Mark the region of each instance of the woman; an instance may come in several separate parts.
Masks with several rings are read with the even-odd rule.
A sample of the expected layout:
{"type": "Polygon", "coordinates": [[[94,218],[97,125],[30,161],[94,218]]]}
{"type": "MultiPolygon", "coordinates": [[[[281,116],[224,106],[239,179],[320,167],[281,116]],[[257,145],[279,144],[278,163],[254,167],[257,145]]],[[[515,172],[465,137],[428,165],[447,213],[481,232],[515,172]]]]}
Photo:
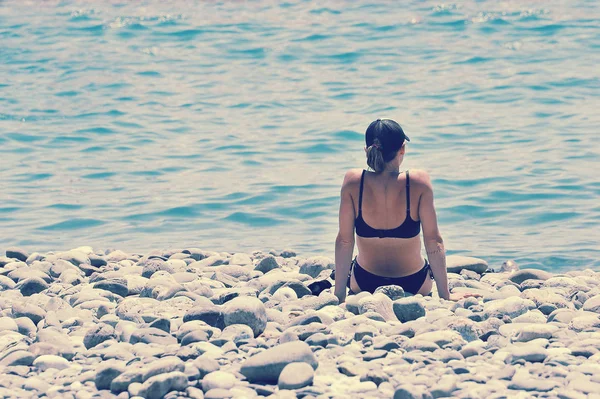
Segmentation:
{"type": "Polygon", "coordinates": [[[421,170],[399,172],[406,150],[406,142],[410,141],[398,123],[389,119],[378,119],[369,125],[365,134],[367,163],[372,171],[353,169],[346,173],[342,187],[339,215],[339,229],[335,249],[335,294],[341,303],[345,301],[347,285],[351,294],[366,291],[373,293],[377,287],[388,285],[400,285],[407,292],[414,294],[430,295],[434,279],[440,297],[447,300],[459,300],[476,294],[450,294],[448,285],[444,244],[438,228],[431,181],[427,173],[421,170]],[[421,256],[421,225],[427,260],[421,256]],[[356,232],[358,256],[352,260],[356,232]]]}

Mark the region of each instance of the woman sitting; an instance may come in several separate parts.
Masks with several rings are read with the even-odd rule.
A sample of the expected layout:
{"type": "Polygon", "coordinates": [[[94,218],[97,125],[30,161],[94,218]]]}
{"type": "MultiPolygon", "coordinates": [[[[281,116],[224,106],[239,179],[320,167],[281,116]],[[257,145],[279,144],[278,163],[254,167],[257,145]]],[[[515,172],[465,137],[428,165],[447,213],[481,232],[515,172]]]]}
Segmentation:
{"type": "Polygon", "coordinates": [[[399,171],[405,155],[407,137],[398,123],[389,119],[378,119],[370,124],[365,134],[367,163],[372,171],[353,169],[346,173],[341,190],[341,197],[339,213],[339,228],[335,248],[335,294],[341,302],[345,301],[347,285],[351,295],[363,291],[374,292],[379,286],[400,285],[405,291],[414,294],[431,295],[432,284],[435,280],[439,296],[448,300],[457,300],[479,294],[450,294],[448,285],[444,244],[438,228],[431,181],[425,170],[399,171]],[[421,230],[427,256],[425,260],[421,254],[421,230]],[[352,260],[356,232],[358,256],[352,260]]]}

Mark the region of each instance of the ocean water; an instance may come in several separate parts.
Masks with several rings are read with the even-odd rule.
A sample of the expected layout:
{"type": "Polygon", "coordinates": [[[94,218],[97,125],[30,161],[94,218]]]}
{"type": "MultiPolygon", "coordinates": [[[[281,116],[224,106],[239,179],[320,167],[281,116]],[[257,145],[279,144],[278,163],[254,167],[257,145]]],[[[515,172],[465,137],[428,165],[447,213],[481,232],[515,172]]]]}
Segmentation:
{"type": "Polygon", "coordinates": [[[439,223],[449,253],[485,258],[493,268],[512,258],[522,266],[556,271],[600,267],[600,140],[597,133],[600,126],[600,4],[596,1],[470,1],[453,4],[433,1],[198,1],[155,2],[0,1],[0,247],[20,246],[33,251],[64,250],[82,245],[142,252],[157,248],[197,247],[228,252],[292,248],[302,255],[333,255],[340,187],[346,169],[364,166],[364,130],[374,118],[391,117],[399,122],[411,138],[403,168],[425,168],[433,178],[439,223]]]}

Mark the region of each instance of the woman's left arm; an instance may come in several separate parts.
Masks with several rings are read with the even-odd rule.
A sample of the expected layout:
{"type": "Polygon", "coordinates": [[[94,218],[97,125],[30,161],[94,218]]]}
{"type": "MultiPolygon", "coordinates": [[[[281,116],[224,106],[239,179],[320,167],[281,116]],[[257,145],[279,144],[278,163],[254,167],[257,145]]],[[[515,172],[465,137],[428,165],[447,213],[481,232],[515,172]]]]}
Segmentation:
{"type": "Polygon", "coordinates": [[[346,295],[346,288],[355,242],[354,231],[355,209],[352,197],[350,193],[351,186],[355,177],[355,172],[351,170],[346,173],[342,186],[341,191],[339,214],[339,229],[335,244],[335,284],[334,293],[338,298],[341,303],[345,301],[346,295]]]}

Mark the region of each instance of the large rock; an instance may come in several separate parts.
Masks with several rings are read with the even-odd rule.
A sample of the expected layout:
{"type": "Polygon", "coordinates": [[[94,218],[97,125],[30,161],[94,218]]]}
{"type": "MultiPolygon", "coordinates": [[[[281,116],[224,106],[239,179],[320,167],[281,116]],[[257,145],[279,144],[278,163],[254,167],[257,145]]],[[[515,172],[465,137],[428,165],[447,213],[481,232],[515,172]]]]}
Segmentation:
{"type": "Polygon", "coordinates": [[[431,342],[441,347],[451,344],[454,348],[454,349],[458,349],[466,344],[466,342],[458,332],[453,330],[441,330],[439,331],[434,331],[428,332],[418,335],[414,338],[415,340],[431,342]]]}
{"type": "Polygon", "coordinates": [[[57,278],[63,273],[69,270],[73,271],[77,273],[81,273],[81,270],[74,265],[70,262],[62,259],[56,259],[50,268],[49,272],[52,277],[57,278]]]}
{"type": "Polygon", "coordinates": [[[12,310],[14,318],[22,317],[26,317],[32,320],[36,325],[45,317],[46,313],[42,308],[34,304],[30,303],[15,303],[12,310]]]}
{"type": "Polygon", "coordinates": [[[128,259],[128,254],[120,250],[116,250],[111,252],[106,256],[106,260],[110,262],[119,262],[128,259]]]}
{"type": "Polygon", "coordinates": [[[519,270],[513,273],[509,278],[509,280],[517,284],[521,284],[524,281],[529,279],[540,280],[546,280],[552,277],[554,275],[544,270],[538,269],[533,269],[530,268],[526,269],[519,270]]]}
{"type": "Polygon", "coordinates": [[[199,378],[201,379],[208,374],[216,371],[220,369],[220,365],[218,361],[210,357],[200,356],[193,360],[193,365],[198,369],[199,373],[199,378]]]}
{"type": "Polygon", "coordinates": [[[32,277],[21,281],[17,285],[17,287],[21,292],[23,296],[30,296],[41,292],[49,288],[48,283],[41,278],[37,277],[32,277]]]}
{"type": "Polygon", "coordinates": [[[386,285],[388,286],[383,286],[379,287],[375,290],[374,294],[382,293],[387,296],[393,301],[405,297],[405,293],[404,289],[400,286],[394,285],[386,285]]]}
{"type": "Polygon", "coordinates": [[[515,342],[528,342],[540,338],[549,339],[560,329],[556,325],[548,324],[513,323],[509,323],[499,327],[499,333],[515,342]]]}
{"type": "Polygon", "coordinates": [[[105,390],[110,389],[112,381],[117,377],[122,374],[125,370],[125,362],[121,361],[112,361],[101,363],[96,372],[95,383],[97,390],[105,390]]]}
{"type": "Polygon", "coordinates": [[[65,260],[71,263],[76,266],[83,264],[90,264],[90,260],[87,254],[81,251],[75,250],[70,250],[72,251],[65,252],[59,255],[59,259],[65,260]]]}
{"type": "Polygon", "coordinates": [[[143,383],[137,395],[147,399],[160,399],[170,391],[184,391],[188,386],[188,380],[186,375],[183,372],[177,371],[157,375],[150,378],[143,383]]]}
{"type": "Polygon", "coordinates": [[[41,371],[44,371],[50,369],[55,369],[62,370],[69,367],[69,361],[62,357],[54,355],[43,355],[36,358],[33,362],[33,366],[41,371]]]}
{"type": "Polygon", "coordinates": [[[94,288],[108,291],[120,296],[123,297],[127,296],[129,291],[128,288],[128,281],[124,278],[112,278],[114,279],[109,279],[98,282],[94,284],[94,288]]]}
{"type": "Polygon", "coordinates": [[[263,273],[266,273],[274,269],[276,269],[280,268],[280,266],[277,262],[274,256],[270,255],[264,258],[258,263],[254,269],[263,273]]]}
{"type": "Polygon", "coordinates": [[[149,327],[151,328],[142,328],[133,332],[130,338],[130,343],[133,344],[140,342],[149,344],[151,343],[161,345],[168,345],[177,344],[177,339],[164,331],[159,329],[149,327]]]}
{"type": "Polygon", "coordinates": [[[19,333],[31,339],[35,338],[37,334],[37,327],[32,320],[26,317],[19,317],[13,320],[18,325],[18,329],[19,333]]]}
{"type": "Polygon", "coordinates": [[[111,382],[110,391],[117,394],[121,392],[127,391],[129,386],[133,383],[143,383],[143,377],[146,371],[146,369],[142,367],[137,367],[131,366],[122,373],[114,378],[111,382]]]}
{"type": "Polygon", "coordinates": [[[519,345],[513,345],[509,348],[505,349],[509,351],[509,355],[506,360],[507,363],[515,363],[522,360],[529,362],[543,362],[549,354],[548,350],[541,346],[537,345],[525,344],[519,345]]]}
{"type": "Polygon", "coordinates": [[[290,363],[283,368],[278,380],[278,386],[280,390],[288,389],[289,390],[299,389],[313,384],[315,371],[310,364],[303,362],[297,362],[295,363],[290,363]]]}
{"type": "Polygon", "coordinates": [[[181,359],[176,356],[167,356],[162,358],[151,363],[148,367],[143,377],[144,382],[145,381],[157,375],[162,374],[178,371],[182,373],[185,369],[185,363],[181,359]]]}
{"type": "Polygon", "coordinates": [[[267,318],[265,306],[259,299],[251,297],[240,297],[235,298],[223,305],[223,317],[225,326],[230,326],[236,324],[243,324],[249,326],[252,330],[255,337],[259,336],[265,329],[267,324],[267,318]]]}
{"type": "Polygon", "coordinates": [[[266,288],[266,292],[268,292],[273,295],[279,290],[287,288],[291,289],[295,293],[297,298],[301,298],[307,295],[312,295],[312,291],[303,282],[297,281],[290,281],[286,282],[282,281],[279,281],[266,288]]]}
{"type": "Polygon", "coordinates": [[[414,320],[425,316],[426,312],[424,307],[422,303],[416,298],[410,297],[399,299],[393,302],[393,310],[395,314],[399,321],[403,323],[414,320]]]}
{"type": "Polygon", "coordinates": [[[317,369],[318,363],[309,345],[301,341],[295,341],[278,345],[270,348],[249,358],[242,364],[240,372],[252,383],[264,382],[273,384],[277,382],[284,367],[291,363],[298,362],[304,362],[309,364],[313,369],[317,369]]]}
{"type": "Polygon", "coordinates": [[[473,257],[469,257],[457,255],[450,255],[446,257],[446,261],[447,271],[450,273],[460,273],[461,270],[468,270],[473,271],[479,274],[483,273],[488,269],[488,264],[485,260],[473,257]]]}
{"type": "Polygon", "coordinates": [[[171,278],[154,278],[154,277],[147,281],[140,293],[140,297],[148,297],[156,299],[162,301],[172,298],[179,292],[185,291],[185,289],[182,285],[177,283],[171,278]]]}
{"type": "Polygon", "coordinates": [[[9,317],[0,317],[0,332],[6,331],[10,331],[19,332],[19,327],[16,321],[9,317]]]}
{"type": "Polygon", "coordinates": [[[16,259],[20,261],[25,262],[29,256],[28,252],[20,248],[14,247],[10,247],[6,249],[6,257],[16,259]]]}
{"type": "Polygon", "coordinates": [[[572,295],[578,292],[587,292],[591,290],[591,287],[587,284],[583,282],[580,278],[575,277],[575,278],[560,276],[554,276],[544,281],[544,287],[554,289],[552,290],[558,291],[560,290],[570,297],[572,295]]]}
{"type": "Polygon", "coordinates": [[[92,348],[103,342],[108,340],[117,338],[114,328],[108,324],[101,323],[96,325],[89,329],[85,335],[83,340],[84,346],[88,349],[92,348]]]}
{"type": "Polygon", "coordinates": [[[207,333],[209,340],[217,329],[208,325],[208,324],[202,321],[198,320],[191,320],[193,321],[184,322],[178,329],[176,333],[176,337],[181,340],[187,335],[193,332],[197,332],[198,331],[207,333]]]}
{"type": "Polygon", "coordinates": [[[94,254],[91,254],[88,256],[90,261],[90,265],[96,268],[103,267],[107,265],[107,262],[105,258],[94,254]]]}
{"type": "Polygon", "coordinates": [[[339,299],[334,295],[327,292],[323,292],[318,296],[307,295],[297,300],[290,303],[291,306],[297,305],[306,310],[312,309],[313,310],[318,310],[328,306],[335,305],[339,305],[339,299]]]}
{"type": "Polygon", "coordinates": [[[229,263],[232,265],[251,265],[252,261],[251,257],[247,254],[243,253],[235,253],[231,258],[229,263]]]}
{"type": "Polygon", "coordinates": [[[299,273],[309,275],[314,278],[315,278],[324,270],[328,269],[332,270],[335,268],[335,264],[333,260],[327,257],[321,256],[317,256],[306,259],[300,266],[299,273]]]}
{"type": "Polygon", "coordinates": [[[517,297],[511,297],[504,299],[491,301],[484,304],[484,314],[488,317],[496,317],[501,319],[505,316],[512,318],[519,316],[536,307],[535,303],[530,300],[517,297]]]}
{"type": "Polygon", "coordinates": [[[215,371],[206,375],[202,378],[201,383],[202,388],[205,393],[213,389],[221,389],[228,390],[232,388],[238,384],[237,378],[232,374],[228,372],[220,371],[215,371]]]}
{"type": "Polygon", "coordinates": [[[10,278],[6,276],[2,275],[0,275],[0,291],[9,290],[13,290],[16,286],[16,282],[14,281],[10,278]]]}
{"type": "Polygon", "coordinates": [[[196,301],[193,308],[189,309],[185,314],[183,318],[183,323],[197,320],[201,321],[213,327],[219,328],[221,329],[225,327],[222,308],[214,304],[207,299],[202,301],[196,301]]]}
{"type": "Polygon", "coordinates": [[[161,259],[157,258],[152,258],[147,260],[142,264],[143,268],[142,275],[144,277],[149,278],[155,273],[159,271],[165,271],[172,275],[175,271],[171,265],[161,259]]]}
{"type": "MultiPolygon", "coordinates": [[[[72,339],[60,329],[52,327],[47,327],[39,331],[37,335],[37,343],[42,344],[50,344],[58,350],[57,354],[69,360],[75,356],[76,351],[72,339]]],[[[33,352],[31,345],[29,350],[33,352]]]]}
{"type": "Polygon", "coordinates": [[[35,269],[31,267],[26,266],[24,267],[20,267],[16,269],[9,272],[7,276],[13,280],[13,281],[17,282],[28,279],[34,277],[38,277],[42,279],[48,283],[52,283],[52,278],[44,272],[40,270],[35,269]]]}
{"type": "Polygon", "coordinates": [[[549,304],[553,305],[557,308],[573,308],[573,305],[566,299],[562,296],[558,294],[553,292],[549,289],[542,289],[532,288],[526,290],[519,295],[522,298],[531,300],[539,307],[542,305],[549,304]]]}
{"type": "Polygon", "coordinates": [[[186,346],[193,343],[198,342],[207,342],[210,338],[208,331],[198,330],[196,331],[192,331],[185,335],[181,340],[181,346],[186,346]]]}
{"type": "Polygon", "coordinates": [[[13,366],[31,366],[36,358],[34,354],[28,351],[22,350],[15,350],[0,360],[0,366],[10,367],[13,366]]]}
{"type": "Polygon", "coordinates": [[[519,270],[520,269],[517,263],[513,260],[507,260],[501,265],[500,272],[506,272],[513,273],[519,270]]]}
{"type": "Polygon", "coordinates": [[[398,319],[394,312],[393,305],[393,301],[389,297],[382,293],[376,293],[376,294],[364,297],[359,301],[358,306],[359,310],[359,314],[364,314],[370,312],[375,312],[379,314],[387,321],[397,321],[398,319]]]}
{"type": "Polygon", "coordinates": [[[595,295],[587,300],[583,305],[583,310],[598,313],[600,313],[600,295],[595,295]]]}
{"type": "MultiPolygon", "coordinates": [[[[223,340],[223,342],[230,341],[236,343],[236,344],[241,341],[247,341],[255,337],[254,332],[250,326],[243,324],[235,324],[225,327],[219,336],[218,340],[223,340]]],[[[182,344],[183,346],[183,339],[182,344]]]]}

